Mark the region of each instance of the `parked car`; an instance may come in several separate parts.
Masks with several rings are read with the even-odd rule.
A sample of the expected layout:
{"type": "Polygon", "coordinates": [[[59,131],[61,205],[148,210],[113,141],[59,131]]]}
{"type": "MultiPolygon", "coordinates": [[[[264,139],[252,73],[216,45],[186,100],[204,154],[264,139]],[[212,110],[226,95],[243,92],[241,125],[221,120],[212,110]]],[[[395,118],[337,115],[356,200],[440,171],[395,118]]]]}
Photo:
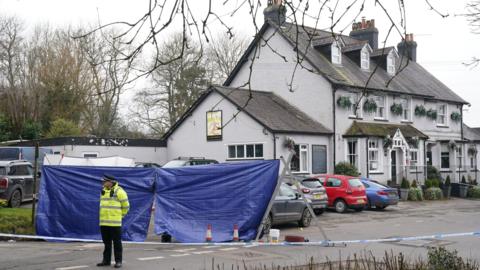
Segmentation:
{"type": "Polygon", "coordinates": [[[203,165],[212,164],[218,164],[218,161],[212,159],[208,159],[201,157],[180,157],[177,159],[175,159],[168,162],[164,165],[163,164],[163,168],[171,168],[187,166],[203,165]]]}
{"type": "Polygon", "coordinates": [[[309,211],[308,206],[299,193],[294,191],[291,187],[284,183],[282,183],[280,187],[278,195],[275,198],[272,207],[268,216],[264,223],[263,234],[268,234],[272,226],[273,225],[292,222],[298,222],[299,226],[306,227],[310,226],[312,216],[309,211]]]}
{"type": "Polygon", "coordinates": [[[329,207],[334,207],[338,213],[343,213],[349,208],[359,212],[363,210],[367,202],[367,198],[365,188],[362,183],[358,177],[354,177],[342,175],[319,175],[314,177],[322,182],[326,190],[328,197],[328,203],[329,207]]]}
{"type": "Polygon", "coordinates": [[[162,166],[156,163],[148,162],[136,162],[135,165],[135,167],[146,168],[158,168],[162,167],[162,166]]]}
{"type": "Polygon", "coordinates": [[[399,196],[397,190],[388,186],[383,185],[375,181],[366,178],[362,178],[361,181],[364,186],[365,186],[368,200],[366,206],[369,208],[375,207],[378,209],[384,209],[388,206],[393,205],[397,205],[399,200],[399,196]]]}
{"type": "MultiPolygon", "coordinates": [[[[9,207],[18,207],[24,201],[33,199],[33,188],[34,184],[33,173],[33,168],[30,162],[23,160],[16,160],[12,161],[0,161],[0,199],[7,200],[9,207]]],[[[37,191],[38,189],[38,181],[37,183],[37,191]]]]}
{"type": "MultiPolygon", "coordinates": [[[[307,178],[299,181],[300,190],[304,197],[308,200],[314,211],[316,215],[321,215],[328,206],[328,198],[326,190],[323,186],[322,182],[315,178],[307,178]]],[[[297,190],[296,185],[292,185],[292,189],[297,190]]]]}

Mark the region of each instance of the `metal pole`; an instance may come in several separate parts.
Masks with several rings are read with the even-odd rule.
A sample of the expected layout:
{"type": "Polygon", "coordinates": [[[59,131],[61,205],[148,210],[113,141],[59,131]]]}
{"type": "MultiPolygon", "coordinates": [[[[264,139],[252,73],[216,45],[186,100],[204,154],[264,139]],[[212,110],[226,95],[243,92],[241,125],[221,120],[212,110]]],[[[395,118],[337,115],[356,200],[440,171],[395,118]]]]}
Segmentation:
{"type": "Polygon", "coordinates": [[[32,224],[34,228],[35,226],[35,216],[36,204],[36,200],[37,196],[36,195],[37,189],[36,184],[37,186],[38,169],[38,165],[39,149],[39,145],[38,141],[36,142],[35,143],[35,153],[34,166],[33,185],[33,193],[32,212],[32,224]]]}

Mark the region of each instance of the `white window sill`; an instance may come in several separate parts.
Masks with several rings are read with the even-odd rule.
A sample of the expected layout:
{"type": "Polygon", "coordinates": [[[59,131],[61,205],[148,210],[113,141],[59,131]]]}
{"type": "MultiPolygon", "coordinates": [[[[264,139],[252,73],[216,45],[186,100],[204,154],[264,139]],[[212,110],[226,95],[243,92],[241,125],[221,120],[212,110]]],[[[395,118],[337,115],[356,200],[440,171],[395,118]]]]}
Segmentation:
{"type": "Polygon", "coordinates": [[[451,172],[451,169],[449,168],[442,168],[441,167],[440,172],[451,172]]]}
{"type": "Polygon", "coordinates": [[[293,171],[290,173],[295,174],[309,174],[309,172],[307,171],[293,171]]]}
{"type": "Polygon", "coordinates": [[[369,171],[369,174],[383,174],[383,171],[369,171]]]}
{"type": "Polygon", "coordinates": [[[381,121],[386,122],[389,121],[385,118],[379,117],[374,117],[375,122],[376,121],[381,121]]]}
{"type": "Polygon", "coordinates": [[[409,120],[401,120],[401,123],[412,124],[413,124],[413,121],[409,120]]]}
{"type": "Polygon", "coordinates": [[[437,124],[436,126],[439,128],[447,128],[450,126],[443,124],[437,124]]]}

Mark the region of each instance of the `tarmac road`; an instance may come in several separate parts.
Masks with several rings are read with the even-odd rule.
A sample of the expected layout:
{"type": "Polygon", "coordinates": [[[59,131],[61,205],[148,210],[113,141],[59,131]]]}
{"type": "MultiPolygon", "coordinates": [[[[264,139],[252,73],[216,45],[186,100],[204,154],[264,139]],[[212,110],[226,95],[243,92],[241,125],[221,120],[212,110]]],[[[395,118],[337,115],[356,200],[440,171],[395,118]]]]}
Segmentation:
{"type": "MultiPolygon", "coordinates": [[[[305,264],[312,256],[315,262],[325,261],[327,257],[332,260],[369,252],[381,258],[386,251],[402,252],[408,257],[417,258],[425,255],[427,246],[441,246],[458,250],[460,255],[480,261],[479,238],[474,236],[432,240],[420,240],[404,242],[361,244],[350,244],[345,247],[316,247],[284,246],[264,247],[258,246],[236,247],[220,247],[216,246],[198,247],[163,245],[146,245],[124,244],[124,269],[231,269],[244,268],[244,264],[251,269],[262,266],[305,264]]],[[[402,202],[399,206],[388,208],[384,211],[366,211],[359,213],[354,212],[339,214],[329,211],[320,216],[320,224],[331,240],[367,239],[463,232],[480,231],[480,201],[456,199],[447,201],[427,202],[402,202]]],[[[95,264],[101,260],[102,244],[68,243],[50,243],[35,241],[29,242],[0,242],[0,269],[97,269],[95,264]]],[[[313,223],[309,228],[298,229],[295,224],[280,226],[282,236],[289,234],[306,236],[310,241],[323,240],[319,227],[313,223]]],[[[157,240],[158,236],[150,236],[148,240],[157,240]]]]}

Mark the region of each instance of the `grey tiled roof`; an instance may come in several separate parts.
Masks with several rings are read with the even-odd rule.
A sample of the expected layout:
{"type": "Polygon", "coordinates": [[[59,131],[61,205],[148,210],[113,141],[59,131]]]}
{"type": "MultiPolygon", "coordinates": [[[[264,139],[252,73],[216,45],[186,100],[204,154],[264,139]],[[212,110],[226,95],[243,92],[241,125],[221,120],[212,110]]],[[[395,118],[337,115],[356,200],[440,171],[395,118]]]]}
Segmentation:
{"type": "Polygon", "coordinates": [[[473,141],[480,142],[480,128],[472,128],[468,126],[465,124],[463,124],[463,131],[464,139],[471,141],[473,141]]]}
{"type": "Polygon", "coordinates": [[[303,112],[280,97],[270,92],[256,91],[251,90],[252,99],[248,100],[250,94],[249,90],[216,86],[212,86],[215,90],[228,100],[233,103],[257,121],[273,132],[284,133],[326,134],[330,134],[333,132],[321,124],[311,118],[303,112]]]}
{"type": "MultiPolygon", "coordinates": [[[[356,63],[347,57],[342,57],[342,65],[334,65],[329,61],[329,57],[323,54],[312,46],[311,40],[325,40],[329,41],[332,36],[331,32],[317,30],[304,26],[298,27],[290,23],[284,23],[281,28],[271,23],[269,24],[278,29],[281,34],[294,46],[297,39],[298,41],[298,51],[306,55],[307,60],[316,68],[318,72],[324,76],[334,84],[338,85],[363,89],[376,65],[375,59],[381,59],[381,57],[373,57],[370,67],[370,72],[362,70],[356,63]]],[[[416,62],[412,61],[407,62],[405,57],[400,56],[397,62],[403,62],[402,65],[403,70],[391,81],[392,76],[388,74],[386,70],[380,67],[385,63],[380,64],[368,84],[368,88],[373,90],[390,91],[394,93],[401,93],[420,96],[440,100],[467,104],[467,102],[455,93],[416,62]]],[[[359,40],[343,35],[336,35],[347,46],[358,43],[359,40]]],[[[381,55],[382,49],[380,48],[371,55],[376,56],[381,55]]],[[[384,55],[390,51],[393,47],[385,48],[384,55]]]]}
{"type": "Polygon", "coordinates": [[[416,137],[424,139],[428,139],[428,136],[423,133],[414,127],[408,124],[398,124],[382,123],[360,122],[354,121],[347,131],[345,132],[344,136],[349,137],[362,137],[367,136],[384,137],[388,135],[393,136],[398,128],[406,138],[416,137]]]}

